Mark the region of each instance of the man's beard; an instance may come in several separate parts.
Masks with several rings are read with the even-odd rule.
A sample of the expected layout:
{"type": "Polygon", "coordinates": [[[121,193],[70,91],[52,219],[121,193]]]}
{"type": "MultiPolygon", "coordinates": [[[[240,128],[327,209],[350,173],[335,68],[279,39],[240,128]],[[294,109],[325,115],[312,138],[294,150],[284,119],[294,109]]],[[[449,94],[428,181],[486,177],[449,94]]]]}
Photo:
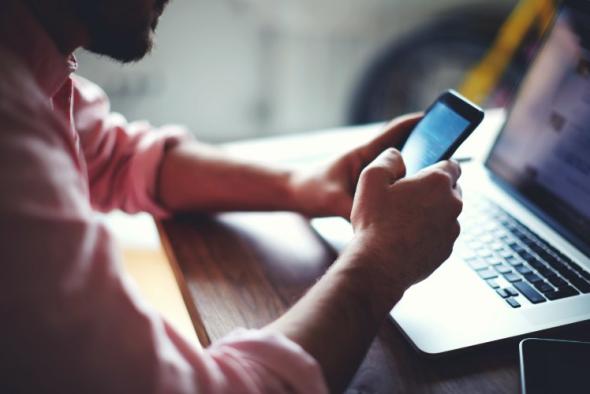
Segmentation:
{"type": "Polygon", "coordinates": [[[90,51],[98,54],[105,55],[124,63],[138,61],[151,51],[153,44],[153,33],[157,24],[157,18],[153,18],[151,13],[146,10],[138,10],[137,2],[125,0],[104,1],[88,0],[75,0],[78,16],[87,29],[89,40],[85,48],[90,51]],[[147,16],[140,13],[147,12],[147,16]]]}

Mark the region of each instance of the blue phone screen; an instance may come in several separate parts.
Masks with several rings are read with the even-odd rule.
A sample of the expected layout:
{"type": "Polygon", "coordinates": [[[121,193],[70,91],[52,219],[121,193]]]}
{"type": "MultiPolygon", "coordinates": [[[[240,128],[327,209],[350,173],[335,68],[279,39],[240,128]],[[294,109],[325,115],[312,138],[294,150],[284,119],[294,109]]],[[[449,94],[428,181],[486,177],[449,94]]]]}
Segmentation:
{"type": "Polygon", "coordinates": [[[420,170],[441,160],[441,157],[447,150],[461,135],[466,130],[470,123],[469,121],[443,103],[437,102],[430,110],[411,133],[401,152],[405,162],[407,175],[412,175],[420,170]]]}

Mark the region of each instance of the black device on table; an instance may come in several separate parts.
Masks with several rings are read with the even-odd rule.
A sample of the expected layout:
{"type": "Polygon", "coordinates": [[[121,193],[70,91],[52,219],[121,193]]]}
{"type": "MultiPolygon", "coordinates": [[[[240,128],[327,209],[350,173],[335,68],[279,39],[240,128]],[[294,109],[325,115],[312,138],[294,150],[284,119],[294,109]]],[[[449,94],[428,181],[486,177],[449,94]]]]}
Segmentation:
{"type": "Polygon", "coordinates": [[[559,393],[578,394],[590,392],[590,377],[588,373],[590,369],[590,343],[573,341],[531,338],[521,341],[520,348],[521,385],[523,394],[548,394],[559,393]]]}
{"type": "Polygon", "coordinates": [[[406,175],[412,175],[422,169],[442,160],[447,160],[483,120],[484,114],[482,110],[453,90],[448,90],[439,97],[427,110],[424,117],[416,126],[408,138],[401,151],[406,167],[406,175]]]}

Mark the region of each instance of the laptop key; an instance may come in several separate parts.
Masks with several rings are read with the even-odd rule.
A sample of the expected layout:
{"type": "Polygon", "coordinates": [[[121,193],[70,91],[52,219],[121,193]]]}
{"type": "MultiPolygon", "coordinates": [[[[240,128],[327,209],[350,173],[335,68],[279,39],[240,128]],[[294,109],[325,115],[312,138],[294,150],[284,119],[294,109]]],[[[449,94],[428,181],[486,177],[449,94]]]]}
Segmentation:
{"type": "Polygon", "coordinates": [[[561,288],[554,292],[545,294],[548,299],[551,300],[555,300],[565,298],[579,294],[576,290],[569,286],[566,287],[562,288],[561,288]]]}
{"type": "Polygon", "coordinates": [[[558,288],[567,285],[567,282],[556,274],[552,274],[550,275],[546,275],[545,278],[553,285],[558,288]]]}
{"type": "Polygon", "coordinates": [[[506,290],[506,291],[510,296],[515,297],[519,295],[519,294],[515,289],[511,287],[508,287],[504,289],[506,290]]]}
{"type": "Polygon", "coordinates": [[[483,279],[485,280],[489,279],[493,279],[498,277],[498,274],[494,271],[493,270],[488,268],[489,269],[487,269],[476,271],[479,276],[483,279]]]}
{"type": "Polygon", "coordinates": [[[534,289],[527,283],[522,281],[517,282],[513,282],[513,286],[517,288],[519,292],[527,298],[531,303],[536,304],[541,303],[546,301],[544,297],[534,289]]]}
{"type": "Polygon", "coordinates": [[[528,262],[532,261],[536,258],[534,256],[527,251],[525,250],[522,251],[518,253],[521,257],[524,260],[528,262]]]}
{"type": "Polygon", "coordinates": [[[492,252],[486,248],[481,248],[477,250],[477,254],[482,258],[488,258],[493,256],[492,252]]]}
{"type": "Polygon", "coordinates": [[[515,282],[522,281],[522,278],[518,275],[512,272],[504,275],[504,278],[508,281],[512,283],[515,282]]]}
{"type": "Polygon", "coordinates": [[[493,289],[499,289],[500,287],[500,285],[498,284],[496,279],[489,279],[485,281],[487,282],[487,284],[493,289]]]}
{"type": "Polygon", "coordinates": [[[480,238],[481,242],[482,242],[489,245],[490,244],[494,243],[495,241],[494,237],[489,233],[489,231],[488,229],[480,238]]]}
{"type": "Polygon", "coordinates": [[[566,265],[559,261],[556,261],[551,264],[551,265],[555,270],[565,276],[567,274],[571,272],[572,273],[573,273],[566,265]]]}
{"type": "Polygon", "coordinates": [[[581,276],[588,281],[590,281],[590,273],[589,273],[586,271],[576,263],[568,259],[567,258],[567,262],[570,267],[579,275],[581,276]]]}
{"type": "Polygon", "coordinates": [[[571,279],[567,278],[569,279],[571,284],[575,286],[580,292],[585,293],[590,293],[590,284],[584,280],[580,277],[576,277],[578,278],[571,279]]]}
{"type": "Polygon", "coordinates": [[[527,251],[520,245],[516,243],[511,243],[510,246],[513,251],[520,255],[522,253],[527,251]]]}
{"type": "Polygon", "coordinates": [[[543,248],[544,249],[539,250],[537,253],[541,259],[547,262],[554,260],[554,258],[547,250],[543,248]]]}
{"type": "Polygon", "coordinates": [[[517,266],[522,264],[522,262],[519,257],[514,256],[510,256],[506,258],[506,260],[509,264],[513,266],[517,266]]]}
{"type": "Polygon", "coordinates": [[[495,256],[490,256],[492,257],[488,257],[485,259],[487,264],[492,265],[498,265],[503,263],[502,259],[499,258],[495,256]]]}
{"type": "Polygon", "coordinates": [[[537,243],[532,243],[534,244],[529,245],[529,248],[534,252],[539,255],[542,253],[545,253],[545,251],[543,247],[537,243]]]}
{"type": "Polygon", "coordinates": [[[478,270],[480,270],[488,268],[488,264],[481,260],[476,258],[472,259],[466,260],[467,264],[473,269],[477,271],[478,270]]]}
{"type": "Polygon", "coordinates": [[[517,271],[521,274],[524,275],[532,272],[530,268],[525,265],[520,265],[515,267],[516,271],[517,271]]]}
{"type": "Polygon", "coordinates": [[[502,243],[496,241],[492,244],[490,246],[491,249],[497,252],[504,250],[504,247],[502,243]]]}
{"type": "Polygon", "coordinates": [[[583,276],[586,280],[590,281],[590,273],[586,271],[582,271],[581,273],[580,271],[581,276],[583,276]]]}
{"type": "Polygon", "coordinates": [[[499,297],[506,298],[510,297],[510,295],[506,289],[499,289],[495,291],[497,292],[497,294],[501,296],[499,297]]]}
{"type": "Polygon", "coordinates": [[[543,263],[537,259],[535,259],[531,261],[530,260],[529,265],[532,267],[536,269],[542,268],[546,268],[547,266],[543,263]]]}
{"type": "Polygon", "coordinates": [[[543,281],[543,280],[540,276],[536,274],[531,272],[524,275],[525,279],[529,282],[534,284],[534,283],[543,281]]]}
{"type": "Polygon", "coordinates": [[[500,266],[495,266],[495,268],[499,273],[504,274],[511,273],[512,271],[513,270],[509,267],[505,265],[498,265],[500,266]]]}
{"type": "Polygon", "coordinates": [[[555,289],[550,285],[546,282],[542,281],[543,282],[538,282],[533,284],[536,289],[545,294],[546,293],[553,292],[555,289]]]}
{"type": "Polygon", "coordinates": [[[541,275],[546,277],[551,275],[555,275],[553,271],[545,266],[537,268],[536,269],[541,275]]]}
{"type": "Polygon", "coordinates": [[[530,248],[531,247],[537,243],[526,234],[522,233],[523,234],[518,234],[521,236],[519,237],[526,246],[530,248]]]}
{"type": "Polygon", "coordinates": [[[521,306],[520,303],[513,298],[507,298],[506,301],[512,308],[519,308],[521,306]]]}
{"type": "Polygon", "coordinates": [[[562,269],[567,269],[567,268],[564,264],[559,261],[559,259],[552,254],[548,253],[545,253],[545,254],[541,256],[545,262],[549,264],[550,266],[558,271],[562,269]]]}
{"type": "Polygon", "coordinates": [[[562,272],[560,272],[563,276],[565,278],[571,282],[574,281],[578,281],[576,280],[581,279],[576,273],[571,270],[567,269],[562,272]]]}

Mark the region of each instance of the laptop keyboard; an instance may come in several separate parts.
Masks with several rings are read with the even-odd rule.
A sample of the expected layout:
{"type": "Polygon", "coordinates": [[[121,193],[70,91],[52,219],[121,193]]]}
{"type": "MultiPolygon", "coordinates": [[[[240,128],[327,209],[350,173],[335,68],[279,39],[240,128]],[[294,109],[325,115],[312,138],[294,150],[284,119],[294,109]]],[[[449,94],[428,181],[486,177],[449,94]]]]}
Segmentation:
{"type": "Polygon", "coordinates": [[[547,243],[528,228],[501,208],[487,199],[481,197],[467,208],[461,219],[463,229],[461,238],[466,247],[466,252],[463,257],[465,262],[471,267],[488,286],[512,308],[520,308],[521,295],[533,304],[537,304],[576,296],[590,292],[590,273],[547,243]]]}

